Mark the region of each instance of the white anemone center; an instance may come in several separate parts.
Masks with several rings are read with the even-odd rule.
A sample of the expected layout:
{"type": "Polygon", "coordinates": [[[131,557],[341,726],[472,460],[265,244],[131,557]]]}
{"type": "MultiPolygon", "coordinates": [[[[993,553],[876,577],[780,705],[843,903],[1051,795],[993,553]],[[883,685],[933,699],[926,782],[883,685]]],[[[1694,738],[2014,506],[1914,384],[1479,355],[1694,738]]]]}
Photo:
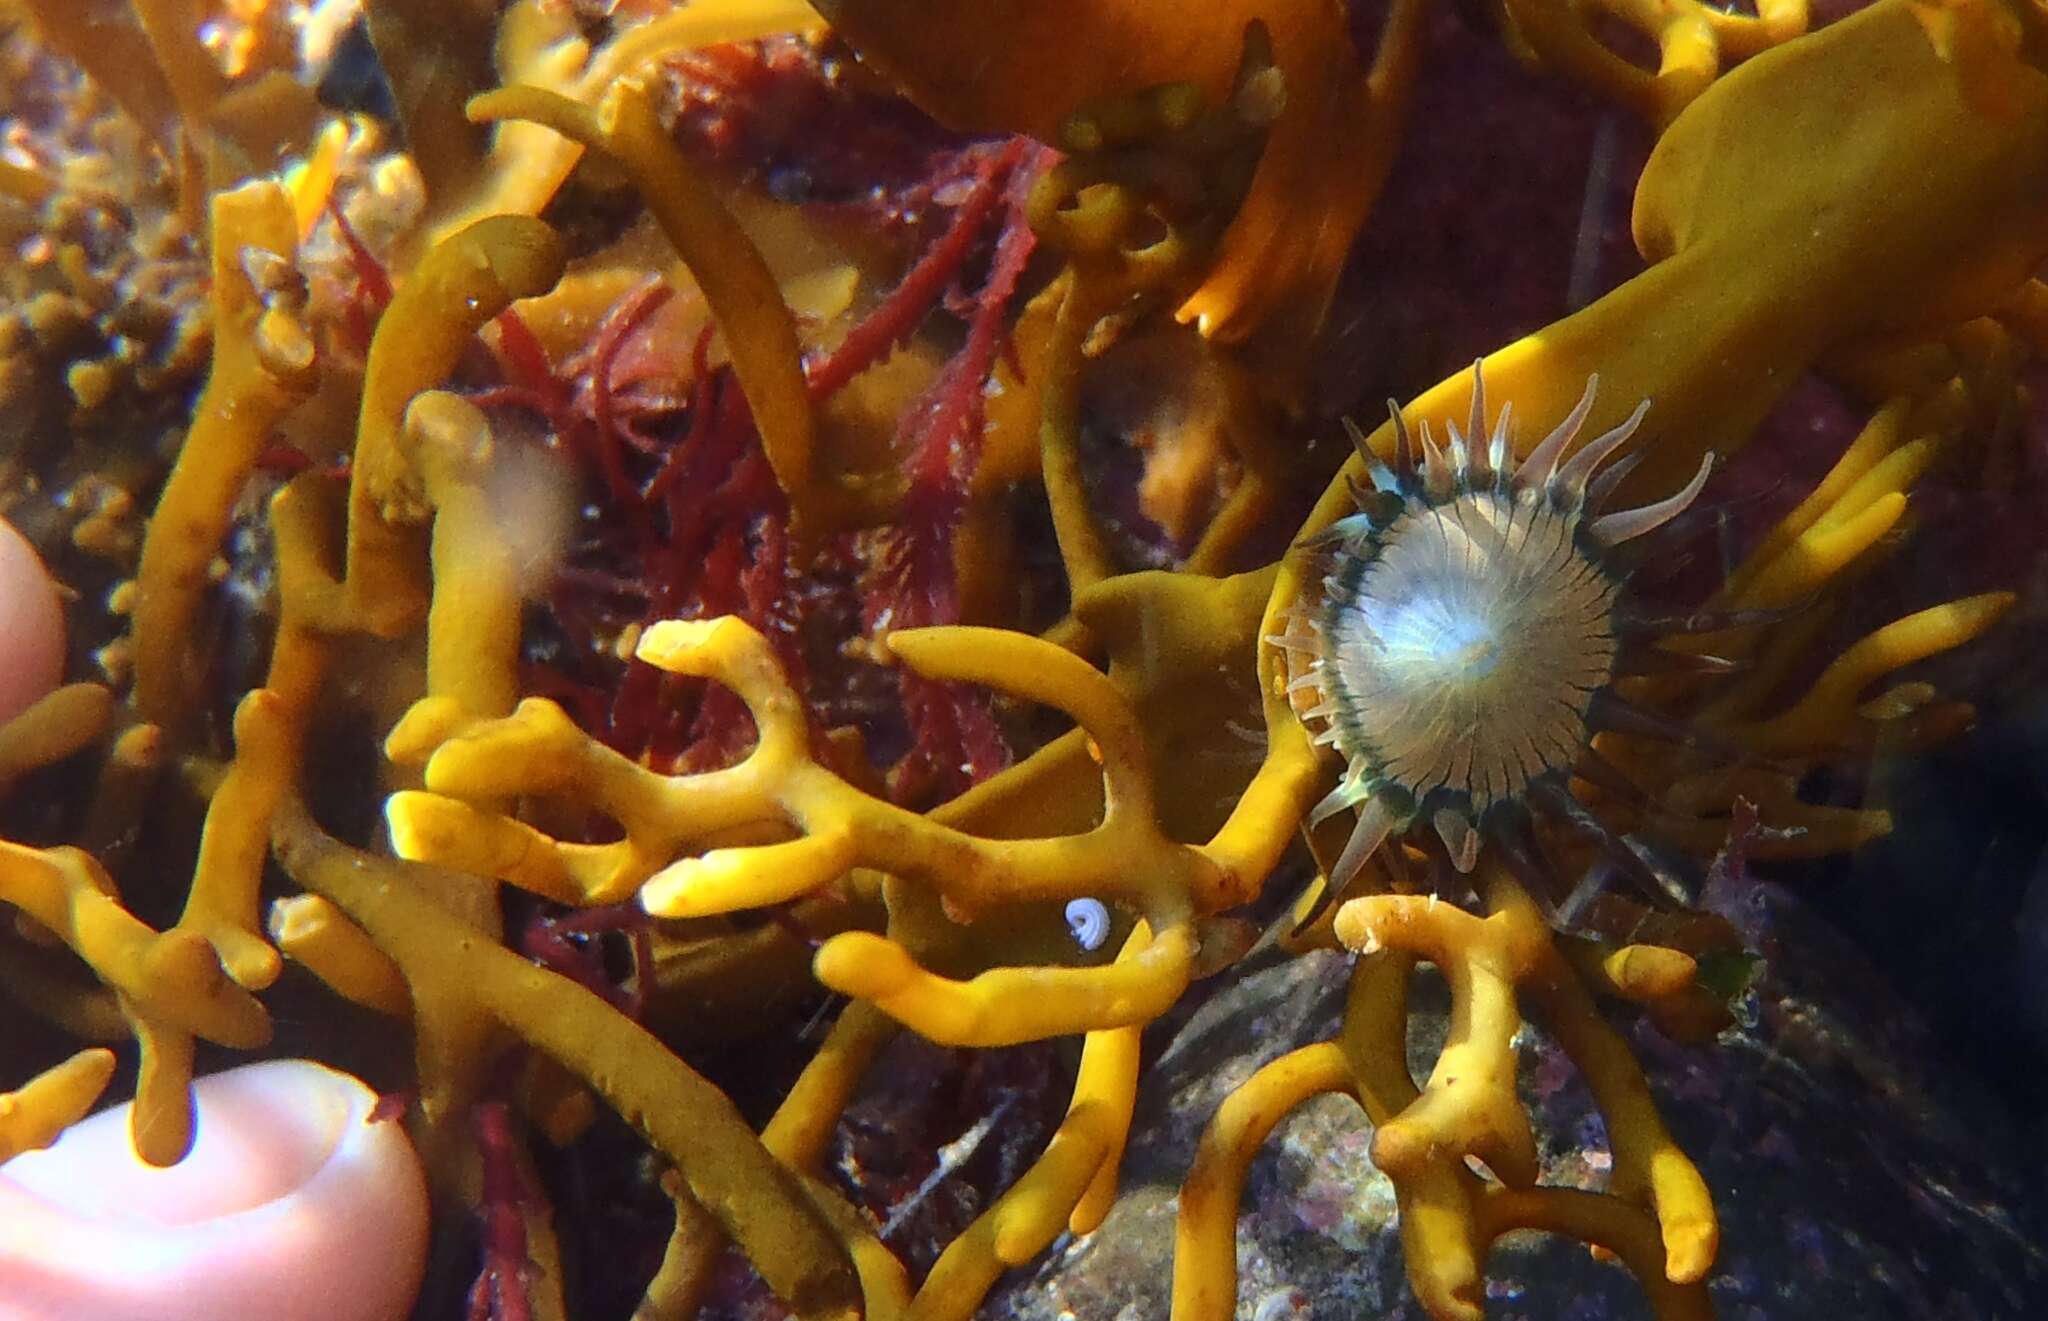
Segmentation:
{"type": "Polygon", "coordinates": [[[1585,737],[1584,715],[1589,699],[1610,677],[1615,648],[1608,621],[1616,587],[1574,544],[1575,517],[1505,493],[1482,491],[1404,512],[1379,536],[1380,552],[1359,578],[1355,594],[1331,611],[1332,657],[1352,730],[1383,775],[1421,796],[1440,788],[1468,792],[1476,809],[1521,791],[1532,777],[1572,763],[1585,737]]]}

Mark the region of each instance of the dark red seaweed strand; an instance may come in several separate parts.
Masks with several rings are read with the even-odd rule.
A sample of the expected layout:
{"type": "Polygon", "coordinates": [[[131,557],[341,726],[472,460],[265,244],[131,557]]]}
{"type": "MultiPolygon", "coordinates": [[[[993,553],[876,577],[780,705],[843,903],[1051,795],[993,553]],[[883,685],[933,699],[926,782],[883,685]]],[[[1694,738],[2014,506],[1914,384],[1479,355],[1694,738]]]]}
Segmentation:
{"type": "Polygon", "coordinates": [[[389,305],[395,289],[384,265],[359,238],[331,197],[327,203],[327,209],[347,250],[360,292],[370,300],[374,310],[380,313],[389,305]]]}
{"type": "Polygon", "coordinates": [[[661,501],[684,470],[686,462],[696,453],[712,423],[712,408],[720,386],[719,376],[709,367],[709,351],[715,328],[707,324],[699,333],[694,349],[687,428],[682,439],[670,447],[661,464],[645,489],[645,495],[651,501],[661,501]]]}
{"type": "Polygon", "coordinates": [[[521,690],[525,695],[545,698],[564,708],[579,727],[588,730],[602,730],[613,695],[606,689],[581,682],[562,673],[552,665],[528,663],[520,666],[521,690]]]}
{"type": "Polygon", "coordinates": [[[400,1121],[418,1100],[418,1090],[409,1088],[379,1094],[365,1121],[370,1124],[400,1121]]]}
{"type": "MultiPolygon", "coordinates": [[[[955,536],[982,447],[987,381],[1007,338],[1007,309],[1037,242],[1023,212],[1024,194],[1052,154],[1035,148],[1029,155],[1020,151],[1000,195],[992,180],[987,186],[990,207],[998,196],[1005,202],[1004,221],[982,288],[969,300],[967,340],[905,422],[908,486],[902,520],[879,544],[862,610],[868,628],[921,626],[959,622],[959,604],[953,557],[955,536]]],[[[937,683],[903,672],[897,682],[912,745],[889,775],[890,792],[899,801],[920,801],[929,796],[950,796],[1009,764],[1011,754],[983,694],[969,686],[937,683]]]]}
{"type": "Polygon", "coordinates": [[[646,910],[636,902],[629,902],[567,912],[552,921],[559,930],[588,936],[621,935],[628,940],[633,956],[631,981],[623,986],[613,982],[614,992],[606,996],[627,1016],[637,1022],[643,1020],[653,969],[651,938],[653,924],[646,910]]]}
{"type": "Polygon", "coordinates": [[[589,380],[591,412],[596,433],[598,462],[613,501],[622,507],[641,503],[626,473],[621,426],[614,405],[612,374],[618,355],[634,333],[673,296],[673,288],[658,276],[620,300],[606,315],[593,342],[589,380]]]}
{"type": "Polygon", "coordinates": [[[544,346],[516,310],[509,307],[496,318],[500,351],[514,390],[525,392],[535,402],[529,405],[559,431],[569,413],[569,395],[565,386],[550,364],[544,346]]]}
{"type": "Polygon", "coordinates": [[[520,950],[541,965],[597,994],[630,1018],[639,1021],[644,1011],[645,981],[651,974],[650,922],[643,908],[632,902],[556,913],[537,912],[520,928],[520,950]],[[633,977],[623,983],[607,969],[602,942],[608,935],[626,938],[634,954],[633,977]]]}
{"type": "MultiPolygon", "coordinates": [[[[1008,191],[1008,209],[986,280],[972,302],[966,343],[946,369],[952,380],[941,380],[926,439],[912,463],[911,486],[950,487],[963,503],[966,485],[980,456],[985,405],[985,384],[1008,332],[1007,308],[1037,242],[1022,209],[1023,193],[1043,165],[1041,161],[1014,174],[1008,191]]],[[[1041,157],[1050,155],[1041,148],[1035,151],[1041,157]]]]}
{"type": "Polygon", "coordinates": [[[393,285],[384,266],[358,237],[331,197],[327,203],[327,210],[346,249],[355,280],[344,306],[344,323],[357,351],[367,353],[376,321],[393,297],[393,285]]]}
{"type": "Polygon", "coordinates": [[[480,1212],[483,1222],[483,1267],[468,1296],[468,1321],[531,1321],[532,1313],[525,1282],[531,1269],[524,1212],[539,1201],[521,1169],[517,1135],[508,1106],[502,1101],[478,1102],[472,1115],[481,1168],[480,1212]]]}
{"type": "Polygon", "coordinates": [[[826,356],[807,365],[807,374],[813,400],[825,399],[905,342],[939,301],[970,256],[992,211],[1003,196],[997,181],[1017,167],[1034,148],[1030,140],[1018,136],[995,148],[972,149],[975,163],[966,199],[954,211],[947,230],[914,264],[897,287],[826,356]]]}
{"type": "Polygon", "coordinates": [[[302,450],[293,445],[281,442],[267,445],[256,457],[255,466],[261,472],[282,478],[293,477],[313,467],[313,459],[302,450]]]}
{"type": "MultiPolygon", "coordinates": [[[[750,411],[727,366],[709,367],[710,327],[698,339],[683,434],[668,446],[637,493],[625,489],[626,412],[614,374],[623,347],[665,296],[666,286],[650,285],[619,301],[594,339],[581,375],[587,383],[577,412],[587,417],[604,486],[633,529],[638,548],[614,578],[637,581],[646,593],[641,621],[737,614],[769,636],[798,691],[809,691],[788,555],[786,502],[765,461],[750,411]]],[[[1003,218],[979,292],[966,302],[967,340],[903,430],[909,493],[905,521],[871,580],[887,599],[862,612],[871,616],[892,610],[897,624],[952,622],[959,616],[949,547],[980,450],[985,381],[1004,343],[1004,314],[1032,249],[1030,230],[1020,221],[1023,189],[1050,153],[1022,139],[972,146],[955,158],[967,188],[945,232],[836,352],[809,365],[813,398],[823,398],[909,337],[959,280],[998,215],[1003,218]]],[[[596,730],[612,747],[657,766],[699,768],[731,762],[752,742],[753,723],[734,696],[630,661],[596,730]]],[[[975,693],[933,692],[917,703],[948,766],[965,760],[975,778],[1007,760],[999,729],[975,693]]]]}
{"type": "MultiPolygon", "coordinates": [[[[756,427],[727,367],[700,378],[687,432],[649,483],[647,496],[661,505],[667,529],[666,539],[642,561],[641,575],[650,593],[643,621],[736,614],[773,635],[778,634],[776,605],[787,592],[786,504],[761,451],[756,427]]],[[[606,741],[628,755],[646,755],[655,765],[697,768],[731,762],[753,739],[753,725],[743,705],[724,691],[670,678],[635,661],[621,683],[607,723],[606,741]]]]}
{"type": "Polygon", "coordinates": [[[929,200],[935,163],[958,155],[968,141],[943,129],[897,98],[867,89],[867,80],[836,75],[850,61],[822,54],[818,45],[804,38],[790,37],[710,47],[684,55],[672,63],[681,96],[676,132],[687,144],[750,174],[764,191],[818,212],[842,214],[847,222],[881,233],[913,222],[929,200]]]}
{"type": "MultiPolygon", "coordinates": [[[[867,607],[867,625],[909,627],[957,621],[957,600],[952,575],[952,540],[982,444],[986,382],[1006,334],[1006,309],[1035,245],[1035,235],[1022,215],[1020,189],[998,190],[992,173],[984,181],[983,196],[969,199],[959,210],[987,214],[999,199],[1009,203],[987,277],[973,300],[966,341],[903,421],[898,438],[908,457],[903,519],[887,537],[876,567],[876,594],[867,607]]],[[[1012,143],[1019,161],[1026,145],[1021,139],[1012,143]]]]}

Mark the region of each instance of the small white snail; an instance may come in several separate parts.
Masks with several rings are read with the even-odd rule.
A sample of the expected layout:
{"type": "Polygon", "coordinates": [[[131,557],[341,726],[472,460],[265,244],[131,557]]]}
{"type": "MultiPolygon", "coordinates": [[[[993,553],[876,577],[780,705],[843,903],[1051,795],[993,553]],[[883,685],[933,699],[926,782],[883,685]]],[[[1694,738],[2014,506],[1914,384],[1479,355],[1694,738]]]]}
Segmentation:
{"type": "Polygon", "coordinates": [[[1106,906],[1095,898],[1077,898],[1066,904],[1065,917],[1069,930],[1077,944],[1084,950],[1092,952],[1100,948],[1110,935],[1111,917],[1106,906]]]}

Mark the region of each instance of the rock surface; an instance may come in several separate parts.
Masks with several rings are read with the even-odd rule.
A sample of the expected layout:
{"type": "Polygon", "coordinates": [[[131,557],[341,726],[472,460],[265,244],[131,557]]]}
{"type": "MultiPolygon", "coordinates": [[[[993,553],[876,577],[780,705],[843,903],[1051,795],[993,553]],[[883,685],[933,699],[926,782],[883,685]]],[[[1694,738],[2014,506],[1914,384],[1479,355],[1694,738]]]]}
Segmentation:
{"type": "MultiPolygon", "coordinates": [[[[1811,1318],[2014,1321],[2048,1315],[2048,1254],[2042,1247],[2043,1202],[2020,1124],[1940,1062],[1939,1047],[1854,948],[1783,889],[1741,881],[1709,895],[1766,960],[1736,1026],[1707,1047],[1678,1048],[1641,1022],[1627,1028],[1669,1124],[1714,1189],[1724,1237],[1711,1288],[1718,1315],[1730,1321],[1807,1321],[1811,1318]]],[[[1147,1321],[1168,1316],[1176,1192],[1200,1131],[1229,1090],[1284,1050],[1333,1034],[1341,1012],[1347,959],[1328,952],[1263,968],[1226,985],[1181,1025],[1149,1068],[1120,1200],[1098,1233],[1065,1243],[992,1300],[982,1315],[1021,1321],[1147,1321]]],[[[1240,1318],[1425,1321],[1404,1280],[1390,1183],[1369,1164],[1370,1125],[1349,1099],[1322,1097],[1284,1121],[1251,1171],[1239,1224],[1240,1318]]],[[[1593,1321],[1649,1315],[1630,1277],[1567,1239],[1525,1234],[1502,1239],[1490,1261],[1489,1318],[1593,1321]]],[[[1529,1029],[1521,1037],[1522,1087],[1543,1151],[1545,1183],[1601,1188],[1609,1164],[1604,1128],[1572,1066],[1550,1041],[1529,1029]]],[[[1414,996],[1409,1065],[1423,1077],[1444,1034],[1447,1000],[1434,980],[1414,996]]]]}

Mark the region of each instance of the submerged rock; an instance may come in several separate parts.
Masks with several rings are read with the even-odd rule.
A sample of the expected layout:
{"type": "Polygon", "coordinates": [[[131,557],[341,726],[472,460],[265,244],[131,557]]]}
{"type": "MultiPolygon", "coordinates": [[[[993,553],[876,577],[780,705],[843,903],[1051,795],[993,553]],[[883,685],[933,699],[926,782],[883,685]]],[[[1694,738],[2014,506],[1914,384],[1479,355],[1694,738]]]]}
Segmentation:
{"type": "MultiPolygon", "coordinates": [[[[1641,1021],[1626,1027],[1668,1122],[1715,1192],[1723,1241],[1711,1287],[1718,1315],[1731,1321],[1998,1319],[2038,1317],[2048,1290],[2042,1199],[2023,1124],[1942,1060],[1937,1042],[1856,949],[1784,889],[1744,882],[1708,896],[1765,959],[1737,1026],[1706,1047],[1678,1047],[1641,1021]]],[[[1150,1068],[1119,1201],[1098,1233],[1066,1242],[995,1297],[983,1315],[1023,1321],[1147,1321],[1168,1316],[1176,1195],[1200,1132],[1229,1090],[1288,1048],[1333,1035],[1342,1010],[1348,959],[1327,952],[1258,969],[1226,986],[1180,1025],[1150,1068]]],[[[1239,1223],[1239,1318],[1258,1321],[1298,1317],[1427,1321],[1404,1281],[1392,1185],[1369,1164],[1371,1126],[1349,1098],[1320,1097],[1282,1123],[1251,1171],[1239,1223]]],[[[1519,1233],[1500,1240],[1489,1261],[1488,1317],[1556,1321],[1646,1317],[1649,1309],[1624,1269],[1594,1260],[1576,1240],[1519,1233]]],[[[1544,1183],[1604,1188],[1609,1159],[1604,1126],[1575,1070],[1552,1042],[1532,1028],[1520,1038],[1522,1091],[1542,1147],[1544,1183]]],[[[1448,999],[1432,979],[1412,995],[1410,1068],[1423,1078],[1444,1036],[1448,999]]]]}

